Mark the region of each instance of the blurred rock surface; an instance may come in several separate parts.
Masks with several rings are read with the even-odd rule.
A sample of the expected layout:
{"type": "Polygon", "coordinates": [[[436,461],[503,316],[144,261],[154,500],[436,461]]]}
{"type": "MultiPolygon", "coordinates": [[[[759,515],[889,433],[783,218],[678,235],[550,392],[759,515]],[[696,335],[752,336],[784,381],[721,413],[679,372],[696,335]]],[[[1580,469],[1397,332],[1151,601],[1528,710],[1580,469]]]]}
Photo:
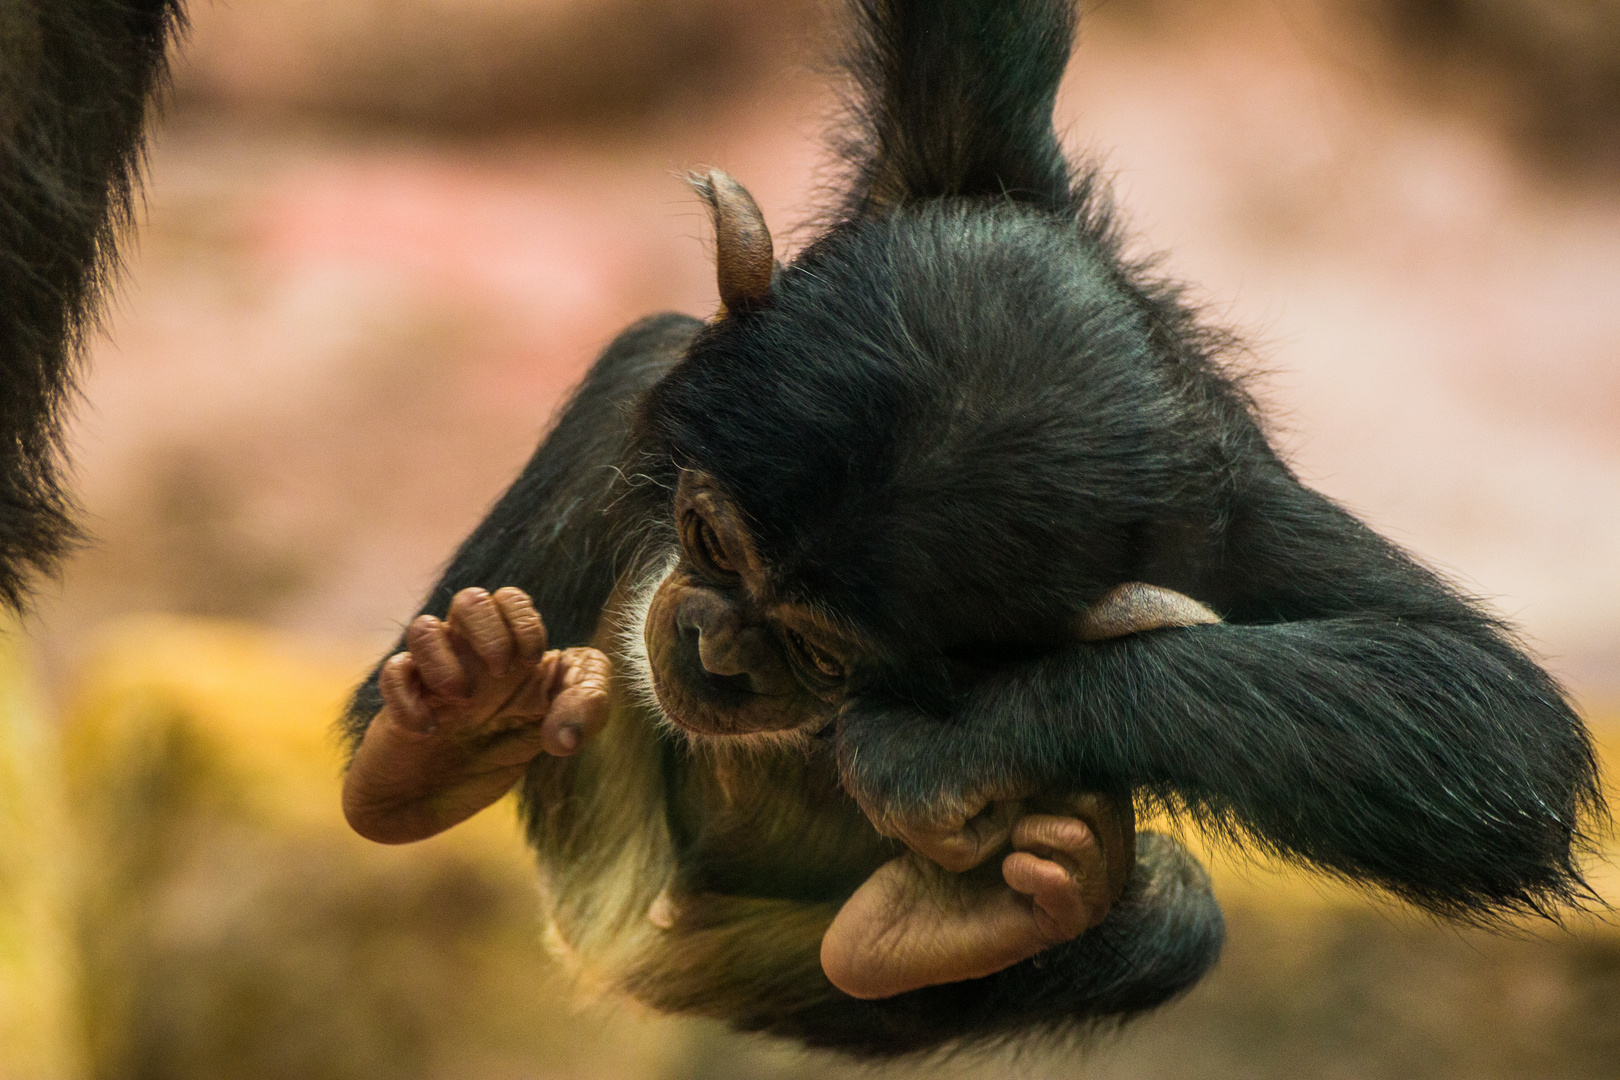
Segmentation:
{"type": "Polygon", "coordinates": [[[1444,100],[1484,113],[1557,171],[1586,176],[1620,172],[1620,0],[1350,0],[1432,87],[1444,100]]]}
{"type": "Polygon", "coordinates": [[[74,996],[76,970],[71,931],[71,859],[65,857],[70,837],[65,819],[57,734],[44,698],[30,674],[27,642],[14,622],[0,618],[0,1080],[76,1080],[85,1074],[74,996]]]}

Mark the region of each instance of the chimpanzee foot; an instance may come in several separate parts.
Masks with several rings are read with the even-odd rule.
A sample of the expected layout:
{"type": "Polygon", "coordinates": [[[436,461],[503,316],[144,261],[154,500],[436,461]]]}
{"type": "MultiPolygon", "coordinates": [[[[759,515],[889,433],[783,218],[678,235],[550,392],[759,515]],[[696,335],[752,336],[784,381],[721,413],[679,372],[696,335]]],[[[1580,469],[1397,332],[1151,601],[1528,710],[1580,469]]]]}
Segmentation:
{"type": "Polygon", "coordinates": [[[407,650],[386,660],[378,680],[385,706],[368,728],[345,779],[344,809],[353,828],[380,842],[404,842],[429,836],[477,812],[503,795],[540,752],[566,757],[579,751],[607,719],[610,665],[604,654],[592,649],[547,650],[546,629],[526,593],[507,587],[492,595],[481,589],[464,589],[455,596],[445,619],[420,615],[406,631],[407,650]]]}
{"type": "MultiPolygon", "coordinates": [[[[1134,856],[1133,833],[1122,828],[1117,814],[1102,815],[1110,832],[1100,840],[1092,825],[1078,817],[1031,813],[1017,819],[1008,832],[1013,851],[1001,861],[998,874],[989,864],[959,875],[914,852],[890,861],[874,873],[840,910],[822,941],[822,968],[837,988],[857,998],[884,998],[927,986],[987,976],[1079,935],[1102,921],[1123,890],[1134,856]]],[[[1094,811],[1108,802],[1099,796],[1087,796],[1094,811]]]]}

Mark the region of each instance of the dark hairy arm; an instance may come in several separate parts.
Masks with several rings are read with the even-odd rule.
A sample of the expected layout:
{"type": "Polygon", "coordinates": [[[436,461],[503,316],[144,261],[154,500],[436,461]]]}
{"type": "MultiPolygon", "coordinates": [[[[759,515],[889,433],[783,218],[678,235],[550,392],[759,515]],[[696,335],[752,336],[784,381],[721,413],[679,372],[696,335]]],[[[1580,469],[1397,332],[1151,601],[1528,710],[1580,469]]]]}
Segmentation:
{"type": "Polygon", "coordinates": [[[1487,919],[1515,911],[1548,912],[1585,891],[1578,864],[1585,817],[1602,812],[1594,752],[1584,727],[1555,682],[1515,645],[1502,627],[1351,516],[1280,471],[1257,478],[1239,498],[1204,598],[1228,621],[1072,646],[998,671],[962,693],[952,716],[932,717],[913,709],[855,711],[843,718],[839,748],[847,781],[870,800],[904,814],[969,802],[976,791],[1125,786],[1185,811],[1215,833],[1249,839],[1272,853],[1375,885],[1445,916],[1487,919]]]}

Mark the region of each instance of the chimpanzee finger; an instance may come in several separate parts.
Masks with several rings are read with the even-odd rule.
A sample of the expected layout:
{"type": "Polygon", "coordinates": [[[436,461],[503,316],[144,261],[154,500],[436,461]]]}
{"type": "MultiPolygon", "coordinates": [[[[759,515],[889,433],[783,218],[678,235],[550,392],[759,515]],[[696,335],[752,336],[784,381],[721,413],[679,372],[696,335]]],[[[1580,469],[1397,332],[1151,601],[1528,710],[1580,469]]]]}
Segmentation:
{"type": "Polygon", "coordinates": [[[1137,582],[1122,584],[1111,590],[1083,613],[1075,625],[1076,636],[1083,642],[1096,642],[1153,630],[1217,624],[1222,621],[1220,616],[1200,602],[1180,593],[1162,587],[1137,582]]]}
{"type": "Polygon", "coordinates": [[[551,650],[529,665],[529,676],[496,711],[496,719],[500,728],[525,726],[543,720],[550,710],[552,702],[560,691],[563,672],[561,663],[562,653],[558,650],[551,650]]]}
{"type": "Polygon", "coordinates": [[[472,650],[490,674],[498,678],[504,676],[509,669],[514,649],[511,632],[500,608],[488,592],[481,588],[467,588],[458,592],[451,602],[447,620],[452,629],[472,650]]]}
{"type": "Polygon", "coordinates": [[[1101,915],[1083,889],[1060,864],[1023,851],[1015,851],[1002,862],[1003,878],[1013,890],[1031,897],[1036,925],[1042,937],[1052,944],[1070,940],[1101,921],[1101,915]]]}
{"type": "Polygon", "coordinates": [[[492,597],[499,608],[516,643],[518,660],[525,662],[535,661],[547,651],[548,636],[542,619],[530,598],[523,590],[508,586],[497,590],[492,597]]]}
{"type": "Polygon", "coordinates": [[[445,624],[434,616],[425,614],[417,617],[407,630],[406,641],[416,669],[429,693],[445,698],[460,698],[466,695],[469,684],[466,671],[449,638],[445,624]]]}
{"type": "Polygon", "coordinates": [[[1135,866],[1135,819],[1134,808],[1129,794],[1110,795],[1095,792],[1056,796],[1041,796],[1030,800],[1030,808],[1037,814],[1061,818],[1077,818],[1089,827],[1101,849],[1106,862],[1106,876],[1110,897],[1117,900],[1122,893],[1135,866]]]}
{"type": "Polygon", "coordinates": [[[579,751],[607,721],[609,712],[609,681],[611,666],[606,656],[597,650],[585,648],[570,648],[561,655],[558,692],[545,719],[544,749],[555,756],[569,756],[579,751]]]}
{"type": "Polygon", "coordinates": [[[588,647],[572,647],[562,651],[564,670],[560,685],[563,690],[578,690],[604,696],[608,693],[612,668],[609,658],[599,650],[588,647]]]}
{"type": "Polygon", "coordinates": [[[401,652],[389,658],[384,664],[379,674],[378,685],[384,702],[397,722],[408,729],[422,733],[430,733],[437,727],[434,715],[421,695],[417,682],[417,676],[411,653],[401,652]]]}
{"type": "Polygon", "coordinates": [[[1093,830],[1083,821],[1075,818],[1038,814],[1032,814],[1020,819],[1011,832],[1012,845],[1019,850],[1032,852],[1043,858],[1057,862],[1073,873],[1088,871],[1101,875],[1104,869],[1100,848],[1093,830]]]}
{"type": "Polygon", "coordinates": [[[1012,833],[1012,845],[1020,852],[1061,867],[1070,883],[1069,888],[1092,915],[1092,922],[1100,921],[1116,895],[1111,889],[1106,852],[1090,826],[1080,819],[1048,815],[1029,815],[1018,822],[1012,833]]]}
{"type": "Polygon", "coordinates": [[[913,850],[951,872],[960,873],[980,865],[1005,848],[1020,809],[1015,801],[969,804],[969,817],[958,825],[948,820],[944,823],[909,821],[898,824],[894,831],[913,850]]]}

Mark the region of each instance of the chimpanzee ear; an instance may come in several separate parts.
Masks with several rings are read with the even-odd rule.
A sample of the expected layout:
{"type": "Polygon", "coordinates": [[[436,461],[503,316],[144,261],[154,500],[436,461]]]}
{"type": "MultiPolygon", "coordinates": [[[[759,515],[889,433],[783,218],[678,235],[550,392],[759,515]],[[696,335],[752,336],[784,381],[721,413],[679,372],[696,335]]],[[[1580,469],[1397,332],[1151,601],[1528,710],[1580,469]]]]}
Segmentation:
{"type": "Polygon", "coordinates": [[[693,175],[689,181],[710,207],[716,233],[717,269],[719,293],[725,312],[737,313],[771,304],[771,286],[775,263],[772,239],[757,204],[747,190],[725,172],[711,169],[706,175],[693,175]]]}

